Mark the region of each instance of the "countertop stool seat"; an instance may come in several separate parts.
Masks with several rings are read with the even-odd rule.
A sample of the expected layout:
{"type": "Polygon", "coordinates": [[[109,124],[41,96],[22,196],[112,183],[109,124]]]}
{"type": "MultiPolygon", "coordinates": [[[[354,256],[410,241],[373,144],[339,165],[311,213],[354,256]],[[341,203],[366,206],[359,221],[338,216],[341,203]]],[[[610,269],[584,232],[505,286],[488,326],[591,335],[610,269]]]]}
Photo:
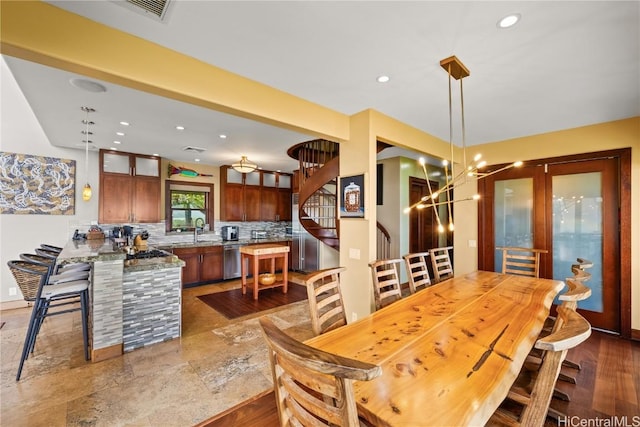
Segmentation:
{"type": "MultiPolygon", "coordinates": [[[[90,263],[80,262],[74,263],[66,264],[59,266],[54,266],[55,270],[52,274],[58,273],[62,270],[68,271],[73,270],[81,270],[88,271],[91,267],[90,263]]],[[[59,254],[59,252],[41,247],[40,248],[36,248],[35,251],[37,255],[51,259],[55,262],[59,254]]]]}
{"type": "Polygon", "coordinates": [[[49,270],[46,280],[47,285],[78,280],[89,280],[90,272],[83,266],[78,265],[67,268],[58,269],[54,275],[56,264],[54,259],[48,257],[35,254],[28,254],[20,254],[20,259],[32,263],[40,265],[47,266],[49,270]]]}
{"type": "Polygon", "coordinates": [[[26,334],[17,374],[16,381],[20,379],[24,363],[28,359],[29,353],[34,353],[36,338],[46,317],[80,310],[82,312],[83,338],[85,360],[89,360],[88,335],[89,280],[77,280],[48,285],[47,281],[50,275],[50,267],[23,260],[13,260],[8,262],[9,268],[26,301],[33,304],[32,312],[26,334]],[[76,304],[79,297],[80,307],[76,304]]]}

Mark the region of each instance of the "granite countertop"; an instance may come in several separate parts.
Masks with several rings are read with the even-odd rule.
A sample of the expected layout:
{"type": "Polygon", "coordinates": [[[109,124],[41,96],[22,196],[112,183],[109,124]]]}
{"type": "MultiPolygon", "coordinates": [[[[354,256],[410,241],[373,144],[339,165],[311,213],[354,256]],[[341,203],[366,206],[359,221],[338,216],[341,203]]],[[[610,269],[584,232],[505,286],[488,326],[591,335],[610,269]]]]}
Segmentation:
{"type": "Polygon", "coordinates": [[[122,249],[110,239],[83,240],[72,240],[67,243],[57,258],[58,263],[63,264],[77,262],[86,262],[116,260],[123,260],[127,257],[122,249]]]}
{"type": "Polygon", "coordinates": [[[124,261],[124,272],[138,271],[159,270],[169,268],[182,268],[186,263],[174,255],[169,255],[165,257],[158,257],[142,259],[132,259],[124,261]]]}
{"type": "MultiPolygon", "coordinates": [[[[185,263],[176,256],[169,254],[165,257],[157,257],[142,259],[135,259],[127,260],[125,250],[110,239],[97,239],[93,240],[72,240],[66,244],[57,259],[58,264],[64,264],[78,262],[87,262],[106,261],[123,260],[125,271],[131,271],[154,270],[168,268],[178,268],[183,266],[185,263]]],[[[149,247],[150,250],[155,248],[149,247]]]]}

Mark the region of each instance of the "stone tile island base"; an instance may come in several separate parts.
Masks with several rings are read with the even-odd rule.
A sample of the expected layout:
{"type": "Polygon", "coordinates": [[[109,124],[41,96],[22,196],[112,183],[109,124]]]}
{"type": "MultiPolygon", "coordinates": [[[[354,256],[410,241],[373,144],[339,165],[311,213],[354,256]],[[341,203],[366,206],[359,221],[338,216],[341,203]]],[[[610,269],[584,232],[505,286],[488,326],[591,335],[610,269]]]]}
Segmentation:
{"type": "Polygon", "coordinates": [[[92,263],[92,275],[90,291],[90,337],[91,359],[94,362],[105,360],[139,348],[181,337],[181,268],[185,263],[174,256],[160,257],[142,260],[125,260],[125,254],[108,240],[99,247],[93,241],[91,246],[83,242],[73,241],[67,244],[58,258],[58,263],[87,262],[92,263]]]}

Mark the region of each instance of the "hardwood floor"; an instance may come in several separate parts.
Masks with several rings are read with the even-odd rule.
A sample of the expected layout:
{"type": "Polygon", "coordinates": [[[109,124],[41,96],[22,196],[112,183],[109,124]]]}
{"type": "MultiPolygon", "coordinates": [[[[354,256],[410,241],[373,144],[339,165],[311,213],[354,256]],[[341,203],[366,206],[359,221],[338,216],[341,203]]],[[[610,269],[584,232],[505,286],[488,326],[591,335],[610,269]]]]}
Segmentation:
{"type": "MultiPolygon", "coordinates": [[[[556,387],[570,395],[571,401],[567,402],[554,399],[551,406],[565,414],[567,418],[558,421],[548,418],[544,426],[601,425],[640,425],[640,343],[626,340],[601,332],[593,331],[592,336],[583,344],[569,352],[568,359],[579,363],[582,369],[578,371],[570,368],[563,368],[563,372],[576,378],[576,384],[559,381],[556,387]],[[599,424],[595,421],[586,421],[595,419],[616,421],[603,421],[599,424]],[[580,424],[589,422],[593,424],[580,424]]],[[[229,426],[260,427],[273,425],[273,419],[277,420],[276,402],[272,391],[255,397],[198,425],[198,427],[224,427],[229,426]]]]}

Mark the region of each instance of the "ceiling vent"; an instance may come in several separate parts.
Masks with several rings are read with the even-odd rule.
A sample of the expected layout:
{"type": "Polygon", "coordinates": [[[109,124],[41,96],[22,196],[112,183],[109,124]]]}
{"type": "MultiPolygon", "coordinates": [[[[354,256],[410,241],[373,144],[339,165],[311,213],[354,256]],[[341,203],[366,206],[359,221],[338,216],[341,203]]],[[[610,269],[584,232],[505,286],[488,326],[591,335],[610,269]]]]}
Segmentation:
{"type": "Polygon", "coordinates": [[[201,153],[207,150],[204,148],[197,147],[191,146],[186,146],[181,148],[183,149],[181,150],[188,152],[192,152],[201,153]]]}
{"type": "Polygon", "coordinates": [[[131,10],[149,17],[158,21],[165,21],[171,0],[126,0],[124,1],[120,0],[116,1],[112,0],[116,4],[126,7],[131,10]]]}

